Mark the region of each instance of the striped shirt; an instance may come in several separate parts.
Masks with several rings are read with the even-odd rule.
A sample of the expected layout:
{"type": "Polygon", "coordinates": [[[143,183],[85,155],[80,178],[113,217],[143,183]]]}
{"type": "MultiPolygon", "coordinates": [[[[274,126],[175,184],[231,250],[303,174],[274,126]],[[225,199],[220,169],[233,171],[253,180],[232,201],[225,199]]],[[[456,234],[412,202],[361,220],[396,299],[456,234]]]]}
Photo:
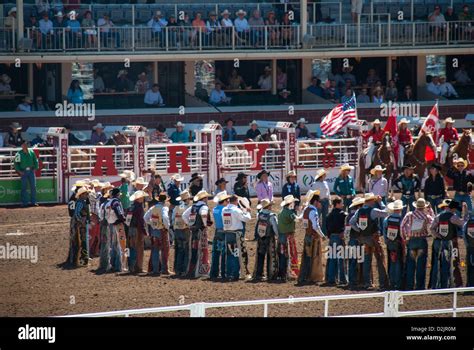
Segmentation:
{"type": "Polygon", "coordinates": [[[401,226],[401,230],[402,238],[405,240],[412,238],[421,237],[426,237],[430,234],[429,227],[430,223],[434,220],[434,215],[433,210],[430,208],[425,211],[417,209],[412,212],[408,212],[402,221],[401,226]]]}

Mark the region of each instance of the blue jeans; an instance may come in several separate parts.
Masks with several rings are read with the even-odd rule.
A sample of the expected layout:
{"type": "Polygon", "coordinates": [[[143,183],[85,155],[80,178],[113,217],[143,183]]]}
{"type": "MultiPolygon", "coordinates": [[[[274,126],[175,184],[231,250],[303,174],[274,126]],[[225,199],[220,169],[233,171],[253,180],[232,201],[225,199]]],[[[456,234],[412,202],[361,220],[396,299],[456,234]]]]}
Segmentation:
{"type": "Polygon", "coordinates": [[[185,275],[189,259],[189,238],[187,234],[188,232],[187,230],[175,229],[174,232],[175,256],[175,263],[174,267],[176,275],[185,275]]]}
{"type": "Polygon", "coordinates": [[[387,241],[386,246],[387,244],[388,268],[388,273],[390,288],[395,290],[399,290],[402,288],[403,266],[403,247],[401,242],[395,241],[387,241]]]}
{"type": "Polygon", "coordinates": [[[409,209],[410,211],[414,211],[413,203],[416,199],[414,195],[411,196],[403,195],[401,197],[402,202],[405,207],[402,212],[402,217],[404,217],[409,209]]]}
{"type": "Polygon", "coordinates": [[[108,45],[108,40],[109,38],[113,38],[115,40],[115,44],[117,48],[120,48],[120,33],[116,32],[110,32],[106,33],[100,33],[101,37],[101,46],[103,47],[107,47],[108,45]]]}
{"type": "Polygon", "coordinates": [[[241,251],[239,241],[238,243],[240,232],[236,231],[226,231],[225,234],[226,258],[225,265],[226,263],[226,278],[237,279],[240,277],[240,257],[241,251]]]}
{"type": "Polygon", "coordinates": [[[215,235],[213,240],[212,249],[212,254],[210,274],[210,278],[215,278],[219,277],[219,272],[221,276],[223,278],[227,277],[226,276],[225,263],[226,258],[225,254],[226,250],[225,238],[225,234],[223,230],[216,229],[215,235]]]}
{"type": "Polygon", "coordinates": [[[321,216],[321,228],[324,234],[326,235],[326,220],[328,215],[329,209],[329,199],[322,199],[320,202],[322,207],[321,208],[320,214],[321,216]]]}
{"type": "Polygon", "coordinates": [[[434,239],[432,249],[432,258],[431,279],[431,283],[430,287],[433,289],[446,288],[454,287],[454,285],[451,285],[452,275],[453,248],[452,241],[448,240],[434,239]]]}
{"type": "Polygon", "coordinates": [[[31,194],[30,196],[31,204],[36,204],[36,179],[35,175],[34,170],[25,170],[22,175],[21,178],[21,198],[23,206],[26,206],[28,203],[27,189],[28,183],[29,183],[31,194]]]}
{"type": "MultiPolygon", "coordinates": [[[[353,288],[357,286],[358,284],[358,274],[360,266],[355,254],[350,258],[348,260],[348,272],[349,286],[353,288]]],[[[355,253],[357,248],[362,249],[362,246],[357,239],[356,239],[352,237],[349,240],[349,246],[353,249],[353,253],[355,253]]]]}
{"type": "Polygon", "coordinates": [[[152,241],[150,257],[151,263],[150,269],[153,274],[158,274],[161,272],[160,255],[161,245],[160,247],[161,234],[162,234],[160,230],[158,229],[152,229],[149,225],[149,231],[151,235],[151,243],[152,241]]]}
{"type": "MultiPolygon", "coordinates": [[[[345,284],[346,282],[344,259],[342,258],[328,256],[327,261],[327,283],[336,283],[336,279],[339,284],[345,284]]],[[[344,247],[344,241],[337,232],[336,234],[331,234],[328,246],[330,248],[333,255],[337,254],[339,247],[344,247]]]]}
{"type": "Polygon", "coordinates": [[[385,267],[383,258],[384,254],[382,248],[380,244],[378,235],[374,234],[373,236],[367,237],[362,236],[360,240],[364,245],[364,250],[363,273],[364,287],[367,288],[372,285],[372,256],[374,255],[376,259],[377,270],[379,282],[381,288],[387,288],[387,275],[385,267]]]}
{"type": "Polygon", "coordinates": [[[347,211],[349,207],[352,203],[352,199],[350,198],[344,197],[343,201],[344,205],[344,210],[347,211]]]}
{"type": "Polygon", "coordinates": [[[425,289],[426,273],[428,245],[426,238],[417,237],[419,238],[411,238],[408,242],[407,246],[406,269],[406,290],[413,290],[415,286],[417,290],[425,289]],[[416,279],[416,286],[415,283],[415,277],[416,279]]]}
{"type": "Polygon", "coordinates": [[[427,196],[427,200],[430,204],[434,212],[435,212],[437,215],[439,210],[438,205],[441,204],[444,198],[444,196],[436,197],[427,196]]]}
{"type": "Polygon", "coordinates": [[[457,201],[462,204],[463,202],[467,203],[467,205],[469,212],[472,212],[473,206],[472,200],[471,196],[467,194],[464,195],[458,194],[457,191],[454,197],[454,200],[457,201]]]}

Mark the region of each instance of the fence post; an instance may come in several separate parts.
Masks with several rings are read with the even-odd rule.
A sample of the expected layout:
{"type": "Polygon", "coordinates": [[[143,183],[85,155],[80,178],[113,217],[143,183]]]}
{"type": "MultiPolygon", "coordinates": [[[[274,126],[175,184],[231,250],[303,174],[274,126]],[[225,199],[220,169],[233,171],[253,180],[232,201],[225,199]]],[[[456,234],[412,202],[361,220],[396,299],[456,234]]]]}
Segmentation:
{"type": "Polygon", "coordinates": [[[205,303],[195,303],[191,305],[190,306],[190,317],[205,317],[205,303]]]}

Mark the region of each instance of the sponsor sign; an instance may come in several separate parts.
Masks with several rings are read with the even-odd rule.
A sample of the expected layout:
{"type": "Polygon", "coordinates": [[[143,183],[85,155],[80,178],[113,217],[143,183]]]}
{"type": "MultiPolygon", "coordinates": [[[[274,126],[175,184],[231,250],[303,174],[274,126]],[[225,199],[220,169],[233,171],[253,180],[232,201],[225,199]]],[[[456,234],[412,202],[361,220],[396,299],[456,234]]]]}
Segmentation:
{"type": "MultiPolygon", "coordinates": [[[[3,180],[0,180],[0,205],[21,204],[21,179],[13,179],[3,180]]],[[[42,178],[36,178],[36,198],[38,203],[53,203],[57,202],[57,178],[40,177],[42,178]]],[[[30,197],[29,184],[28,186],[28,200],[30,197]]]]}

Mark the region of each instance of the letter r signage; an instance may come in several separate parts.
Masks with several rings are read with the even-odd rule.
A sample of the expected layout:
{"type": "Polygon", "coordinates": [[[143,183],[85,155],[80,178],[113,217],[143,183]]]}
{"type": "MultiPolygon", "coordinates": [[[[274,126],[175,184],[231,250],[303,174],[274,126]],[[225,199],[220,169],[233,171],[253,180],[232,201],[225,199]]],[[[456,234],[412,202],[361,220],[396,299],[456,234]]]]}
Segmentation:
{"type": "Polygon", "coordinates": [[[178,172],[186,173],[191,171],[189,164],[187,159],[189,154],[189,150],[186,146],[180,145],[174,146],[168,146],[167,149],[169,157],[168,173],[180,173],[178,172]],[[179,170],[178,163],[181,165],[181,170],[179,170]]]}

